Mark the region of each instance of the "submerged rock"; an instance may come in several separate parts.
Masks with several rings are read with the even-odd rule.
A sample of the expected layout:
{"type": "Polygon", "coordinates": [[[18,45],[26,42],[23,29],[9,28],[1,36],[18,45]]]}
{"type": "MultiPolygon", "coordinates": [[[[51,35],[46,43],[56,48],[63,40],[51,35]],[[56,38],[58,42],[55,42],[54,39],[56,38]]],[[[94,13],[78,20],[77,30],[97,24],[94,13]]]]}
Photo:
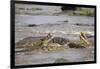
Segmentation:
{"type": "Polygon", "coordinates": [[[31,27],[35,27],[39,25],[34,24],[30,24],[26,26],[31,27]]]}
{"type": "Polygon", "coordinates": [[[66,22],[68,22],[68,20],[63,21],[66,22]]]}

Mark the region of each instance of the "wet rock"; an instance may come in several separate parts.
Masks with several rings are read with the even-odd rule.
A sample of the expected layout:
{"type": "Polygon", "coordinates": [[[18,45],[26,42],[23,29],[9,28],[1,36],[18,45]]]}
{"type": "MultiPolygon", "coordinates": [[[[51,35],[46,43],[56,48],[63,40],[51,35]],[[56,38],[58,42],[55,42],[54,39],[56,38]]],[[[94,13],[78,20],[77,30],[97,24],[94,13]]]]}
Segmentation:
{"type": "Polygon", "coordinates": [[[37,27],[39,25],[33,24],[30,24],[26,26],[30,27],[37,27]]]}
{"type": "Polygon", "coordinates": [[[66,22],[68,22],[68,20],[63,21],[66,22]]]}

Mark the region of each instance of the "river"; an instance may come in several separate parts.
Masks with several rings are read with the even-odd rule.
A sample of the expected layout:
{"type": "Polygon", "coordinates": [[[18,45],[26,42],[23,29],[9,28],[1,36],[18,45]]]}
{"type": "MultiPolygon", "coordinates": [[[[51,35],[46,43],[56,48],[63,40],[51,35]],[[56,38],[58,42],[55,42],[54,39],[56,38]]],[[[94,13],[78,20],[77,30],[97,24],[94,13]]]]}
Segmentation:
{"type": "MultiPolygon", "coordinates": [[[[73,15],[74,16],[70,15],[69,15],[65,13],[61,12],[60,6],[42,6],[38,5],[34,7],[38,7],[42,9],[43,10],[36,10],[32,13],[35,13],[31,15],[21,14],[16,14],[15,17],[15,43],[18,42],[23,39],[28,37],[32,37],[43,36],[47,35],[47,33],[51,33],[54,36],[66,38],[70,40],[79,40],[79,35],[81,31],[86,32],[91,35],[94,36],[94,17],[85,16],[73,15]],[[29,25],[34,25],[33,27],[29,27],[29,25]]],[[[41,64],[54,63],[57,59],[62,58],[67,60],[67,62],[75,62],[90,61],[94,61],[94,48],[89,48],[87,49],[68,49],[65,51],[54,52],[44,53],[39,53],[33,54],[35,53],[31,54],[26,52],[18,53],[15,54],[15,61],[16,65],[20,65],[41,64]]],[[[22,7],[26,7],[28,6],[30,9],[31,5],[22,6],[17,5],[15,6],[22,7]]],[[[94,42],[94,37],[92,39],[94,42]]]]}

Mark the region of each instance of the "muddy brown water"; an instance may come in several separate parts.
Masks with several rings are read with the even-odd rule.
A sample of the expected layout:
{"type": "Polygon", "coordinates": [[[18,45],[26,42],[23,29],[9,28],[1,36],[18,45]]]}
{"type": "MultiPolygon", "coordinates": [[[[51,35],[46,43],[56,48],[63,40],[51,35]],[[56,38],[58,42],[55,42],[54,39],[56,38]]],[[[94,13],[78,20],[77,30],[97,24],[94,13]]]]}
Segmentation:
{"type": "Polygon", "coordinates": [[[39,52],[35,53],[31,52],[24,52],[18,53],[18,51],[15,55],[15,64],[18,65],[29,65],[34,64],[32,65],[39,64],[44,64],[53,63],[57,63],[55,61],[58,59],[62,59],[62,58],[68,61],[65,63],[72,62],[79,62],[90,61],[94,61],[94,48],[89,48],[85,49],[87,48],[79,49],[69,48],[64,51],[60,51],[46,52],[42,53],[44,52],[39,52]]]}
{"type": "MultiPolygon", "coordinates": [[[[18,49],[16,50],[20,50],[18,51],[16,51],[15,54],[15,65],[28,65],[43,64],[54,63],[58,63],[63,62],[61,63],[75,62],[79,62],[90,61],[94,61],[94,46],[90,46],[89,48],[70,48],[66,45],[64,46],[65,50],[55,51],[47,51],[49,52],[41,51],[34,51],[36,52],[33,51],[19,51],[24,49],[25,48],[17,48],[14,50],[18,49]]],[[[15,44],[17,45],[15,45],[16,47],[19,46],[26,44],[24,43],[35,41],[39,41],[37,40],[41,39],[45,37],[29,37],[27,38],[26,38],[22,40],[15,44]]],[[[60,38],[58,39],[57,40],[61,39],[60,40],[63,38],[60,38]]]]}
{"type": "MultiPolygon", "coordinates": [[[[71,41],[75,40],[79,40],[79,34],[67,34],[65,33],[74,32],[78,32],[85,31],[94,33],[94,21],[94,17],[82,16],[70,16],[65,13],[63,15],[60,8],[62,6],[42,6],[36,5],[35,6],[44,9],[42,10],[28,11],[31,12],[32,12],[36,15],[23,15],[19,14],[18,16],[16,13],[15,18],[15,43],[20,42],[20,40],[23,40],[24,38],[31,37],[46,36],[48,32],[52,32],[53,36],[67,38],[71,40],[71,41]],[[29,25],[33,25],[33,24],[37,26],[32,27],[28,27],[29,25]],[[61,14],[55,15],[53,14],[58,13],[60,12],[61,14]],[[40,15],[37,15],[38,14],[40,15]]],[[[90,48],[66,48],[66,50],[62,51],[45,52],[35,52],[35,53],[31,51],[31,52],[26,51],[20,52],[15,52],[15,65],[29,65],[34,64],[32,65],[39,64],[43,64],[54,63],[58,63],[56,62],[58,59],[62,59],[66,60],[67,64],[69,62],[79,62],[90,61],[94,61],[94,48],[93,46],[90,48]]],[[[26,8],[24,7],[32,7],[32,5],[18,5],[20,4],[14,6],[21,8],[20,7],[26,8]]],[[[92,40],[93,40],[94,43],[94,36],[92,40]]],[[[18,9],[16,8],[15,8],[16,10],[18,9]]],[[[22,12],[23,13],[26,11],[22,12]]]]}

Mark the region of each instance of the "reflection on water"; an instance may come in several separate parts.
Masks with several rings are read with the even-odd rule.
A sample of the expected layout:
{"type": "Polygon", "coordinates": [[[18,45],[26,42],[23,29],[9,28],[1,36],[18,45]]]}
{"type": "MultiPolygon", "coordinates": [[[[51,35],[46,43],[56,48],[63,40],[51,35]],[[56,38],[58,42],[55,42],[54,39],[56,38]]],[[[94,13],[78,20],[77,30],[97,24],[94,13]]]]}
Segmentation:
{"type": "MultiPolygon", "coordinates": [[[[18,42],[23,39],[28,37],[43,36],[47,35],[48,32],[52,33],[52,35],[57,37],[57,36],[69,39],[70,40],[79,40],[79,32],[84,31],[93,36],[94,36],[94,17],[82,16],[70,16],[66,14],[61,14],[60,5],[59,7],[55,6],[49,7],[51,6],[35,6],[34,4],[34,7],[38,7],[42,9],[38,9],[33,12],[31,11],[29,11],[35,14],[31,15],[27,15],[23,14],[24,15],[18,14],[16,14],[15,17],[15,43],[18,42]],[[60,14],[56,15],[53,14],[59,13],[60,11],[60,14]],[[39,15],[36,15],[37,14],[39,15]],[[29,27],[30,26],[32,27],[29,27]]],[[[16,65],[21,65],[36,64],[40,64],[53,63],[58,62],[55,60],[60,59],[68,60],[65,62],[74,62],[89,61],[93,61],[94,59],[94,48],[76,49],[71,49],[69,48],[64,51],[59,51],[44,53],[40,53],[24,52],[17,52],[15,55],[15,61],[16,65]]],[[[22,6],[23,7],[21,4],[21,6],[17,5],[15,6],[20,7],[22,6]]],[[[24,7],[27,7],[27,5],[24,5],[24,7]]],[[[30,4],[28,7],[32,7],[30,4]]],[[[23,8],[19,8],[22,9],[23,9],[23,8]]],[[[22,10],[21,12],[23,12],[22,10]]],[[[93,38],[92,40],[94,40],[93,38]]]]}

